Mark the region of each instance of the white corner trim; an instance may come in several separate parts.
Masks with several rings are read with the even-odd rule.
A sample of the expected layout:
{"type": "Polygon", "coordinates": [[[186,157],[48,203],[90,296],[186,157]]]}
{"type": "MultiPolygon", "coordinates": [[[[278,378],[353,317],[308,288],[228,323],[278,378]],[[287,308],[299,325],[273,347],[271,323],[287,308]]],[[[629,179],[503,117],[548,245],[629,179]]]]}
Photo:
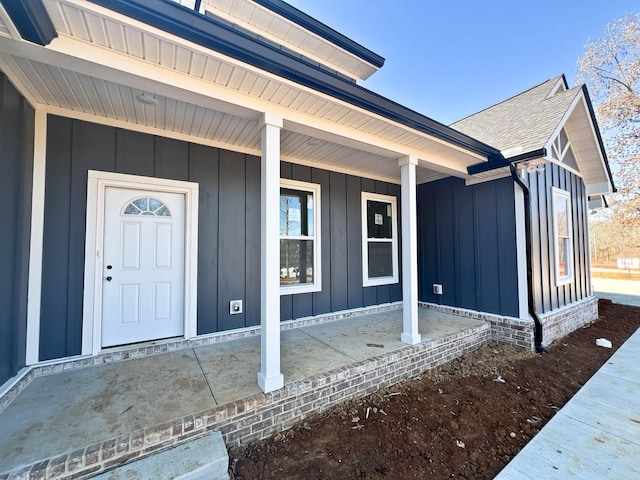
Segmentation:
{"type": "Polygon", "coordinates": [[[526,248],[526,239],[525,208],[529,208],[524,204],[524,194],[521,187],[514,182],[515,220],[516,246],[516,257],[518,289],[518,306],[519,318],[525,320],[529,320],[528,301],[527,255],[526,248]]]}
{"type": "Polygon", "coordinates": [[[26,355],[25,365],[32,365],[39,362],[39,350],[40,328],[42,269],[44,228],[45,190],[46,166],[47,120],[46,112],[41,109],[35,111],[34,126],[34,145],[31,226],[27,306],[26,355]]]}
{"type": "Polygon", "coordinates": [[[185,198],[185,241],[184,286],[184,338],[188,339],[197,335],[197,290],[198,220],[198,197],[199,187],[197,183],[89,170],[88,175],[85,253],[85,265],[83,306],[82,355],[97,355],[101,352],[102,292],[101,260],[103,249],[105,193],[107,187],[121,187],[183,194],[185,198]]]}

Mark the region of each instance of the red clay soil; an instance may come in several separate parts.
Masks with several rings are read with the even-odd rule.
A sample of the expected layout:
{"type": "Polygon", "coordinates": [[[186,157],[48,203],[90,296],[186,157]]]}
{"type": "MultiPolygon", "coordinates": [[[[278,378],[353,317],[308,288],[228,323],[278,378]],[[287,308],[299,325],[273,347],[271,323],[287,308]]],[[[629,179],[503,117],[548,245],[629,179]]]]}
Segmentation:
{"type": "Polygon", "coordinates": [[[532,354],[501,345],[486,346],[444,366],[359,400],[335,407],[269,439],[230,451],[231,470],[235,479],[407,479],[442,478],[492,479],[640,325],[640,308],[619,305],[600,300],[600,319],[551,345],[546,354],[532,354]],[[601,336],[613,342],[613,349],[597,347],[594,341],[601,336]]]}

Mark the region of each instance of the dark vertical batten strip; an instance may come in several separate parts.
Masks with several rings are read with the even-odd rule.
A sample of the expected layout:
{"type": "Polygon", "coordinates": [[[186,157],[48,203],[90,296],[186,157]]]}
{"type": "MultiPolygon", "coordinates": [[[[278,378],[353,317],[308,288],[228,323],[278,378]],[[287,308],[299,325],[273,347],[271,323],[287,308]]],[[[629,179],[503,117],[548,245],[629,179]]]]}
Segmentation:
{"type": "Polygon", "coordinates": [[[31,202],[33,167],[34,111],[0,70],[0,164],[3,173],[0,177],[0,203],[3,207],[3,232],[0,238],[0,303],[3,307],[0,311],[0,385],[17,373],[25,364],[26,338],[26,316],[31,215],[31,202]]]}

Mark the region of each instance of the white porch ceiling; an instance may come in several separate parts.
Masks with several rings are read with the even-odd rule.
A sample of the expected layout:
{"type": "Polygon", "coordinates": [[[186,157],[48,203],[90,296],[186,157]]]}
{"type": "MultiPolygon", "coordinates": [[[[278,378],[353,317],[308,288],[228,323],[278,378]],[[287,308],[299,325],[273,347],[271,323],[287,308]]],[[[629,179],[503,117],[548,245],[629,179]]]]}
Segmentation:
{"type": "Polygon", "coordinates": [[[423,182],[453,174],[466,178],[466,166],[485,160],[481,156],[300,85],[288,81],[165,33],[93,4],[76,0],[43,0],[60,37],[44,49],[21,42],[6,41],[0,50],[0,60],[19,81],[37,103],[129,124],[133,130],[142,126],[192,137],[193,142],[215,143],[255,154],[260,154],[259,119],[263,111],[274,110],[282,114],[285,120],[282,142],[282,159],[398,182],[400,175],[397,159],[409,153],[419,158],[418,182],[423,182]],[[134,99],[143,91],[157,98],[156,106],[143,105],[134,99]]]}

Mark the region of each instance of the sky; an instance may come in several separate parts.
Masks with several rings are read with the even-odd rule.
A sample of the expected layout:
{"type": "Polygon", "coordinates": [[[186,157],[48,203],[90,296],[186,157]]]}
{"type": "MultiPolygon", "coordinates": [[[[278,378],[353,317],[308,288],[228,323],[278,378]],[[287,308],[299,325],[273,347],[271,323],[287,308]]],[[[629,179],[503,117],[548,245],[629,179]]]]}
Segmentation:
{"type": "Polygon", "coordinates": [[[604,34],[606,24],[632,13],[640,13],[640,0],[332,0],[285,0],[290,4],[385,58],[385,66],[360,85],[444,124],[449,124],[528,89],[544,81],[564,73],[571,88],[576,84],[577,62],[589,40],[596,40],[604,34]]]}

